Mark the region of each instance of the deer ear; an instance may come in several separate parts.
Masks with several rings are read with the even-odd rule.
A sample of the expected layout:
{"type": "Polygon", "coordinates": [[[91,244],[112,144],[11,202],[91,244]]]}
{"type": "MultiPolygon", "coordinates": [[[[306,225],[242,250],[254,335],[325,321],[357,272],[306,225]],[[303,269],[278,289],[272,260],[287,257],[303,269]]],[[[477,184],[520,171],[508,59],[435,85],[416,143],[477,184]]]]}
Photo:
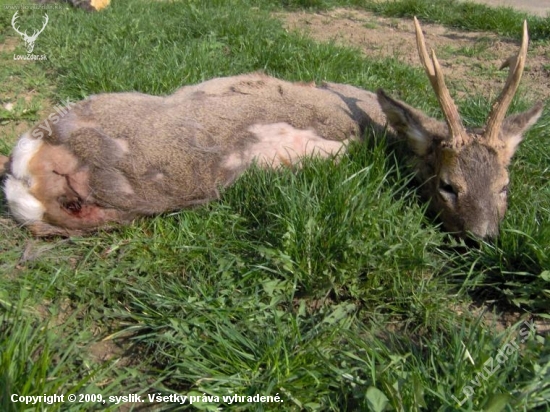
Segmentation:
{"type": "Polygon", "coordinates": [[[508,162],[509,162],[517,149],[519,143],[523,140],[523,136],[526,131],[537,122],[543,111],[543,102],[539,102],[526,112],[521,113],[507,117],[503,122],[501,130],[501,139],[504,143],[504,151],[503,155],[508,162]]]}
{"type": "Polygon", "coordinates": [[[427,116],[418,110],[404,103],[390,97],[381,88],[377,92],[378,101],[385,115],[390,126],[398,133],[406,137],[409,146],[417,156],[424,156],[428,151],[436,135],[435,131],[445,129],[446,125],[442,122],[438,121],[427,116]]]}

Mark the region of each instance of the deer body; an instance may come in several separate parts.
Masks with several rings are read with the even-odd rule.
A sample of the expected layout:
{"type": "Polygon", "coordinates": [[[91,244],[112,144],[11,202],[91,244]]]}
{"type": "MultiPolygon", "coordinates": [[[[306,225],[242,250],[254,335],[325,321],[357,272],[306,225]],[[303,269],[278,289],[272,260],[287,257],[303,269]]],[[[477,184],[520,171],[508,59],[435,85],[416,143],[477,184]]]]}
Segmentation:
{"type": "Polygon", "coordinates": [[[154,214],[208,201],[218,196],[219,188],[229,185],[254,162],[265,167],[294,164],[305,155],[331,156],[344,149],[347,139],[356,139],[371,122],[366,113],[374,114],[381,125],[384,118],[374,94],[351,86],[326,84],[322,87],[305,84],[294,84],[258,73],[234,77],[213,79],[195,86],[183,87],[170,96],[160,97],[131,93],[97,95],[80,102],[54,124],[40,124],[24,135],[12,154],[11,166],[12,172],[5,185],[8,202],[13,215],[20,221],[30,223],[31,230],[38,234],[59,233],[58,226],[73,232],[96,228],[111,221],[126,222],[140,215],[154,214]],[[34,207],[22,206],[21,193],[25,191],[29,194],[24,198],[37,200],[34,207]],[[353,99],[353,107],[348,106],[345,97],[353,99]],[[348,96],[339,95],[336,91],[348,91],[348,96]]]}
{"type": "MultiPolygon", "coordinates": [[[[524,114],[509,117],[492,127],[490,139],[484,137],[485,129],[469,131],[463,128],[451,101],[441,102],[446,121],[433,120],[412,107],[391,98],[381,91],[377,94],[348,85],[329,83],[320,85],[287,82],[259,73],[213,79],[197,85],[183,87],[170,96],[160,97],[135,93],[99,94],[80,102],[65,114],[41,123],[21,137],[5,167],[8,175],[4,187],[11,215],[37,235],[67,235],[84,233],[114,222],[126,223],[138,216],[155,214],[205,202],[217,197],[220,188],[228,186],[254,162],[265,168],[296,164],[302,156],[333,156],[346,149],[348,140],[360,139],[365,128],[390,126],[390,132],[406,140],[424,194],[448,230],[461,234],[472,233],[478,237],[495,236],[506,209],[507,166],[525,130],[537,120],[543,110],[540,103],[524,114]]],[[[444,100],[447,93],[437,83],[438,73],[430,76],[430,69],[423,59],[436,93],[444,100]]],[[[515,92],[516,84],[507,87],[507,94],[515,92]]],[[[437,73],[438,65],[434,55],[434,64],[437,73]]],[[[417,38],[422,37],[417,25],[417,38]]],[[[517,76],[517,67],[511,75],[517,76]]]]}

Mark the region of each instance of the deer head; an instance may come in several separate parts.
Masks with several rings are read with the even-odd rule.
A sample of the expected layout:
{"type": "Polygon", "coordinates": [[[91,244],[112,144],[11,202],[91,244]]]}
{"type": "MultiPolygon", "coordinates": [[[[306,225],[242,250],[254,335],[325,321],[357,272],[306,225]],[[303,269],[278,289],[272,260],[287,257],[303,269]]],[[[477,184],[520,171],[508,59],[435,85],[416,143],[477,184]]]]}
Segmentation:
{"type": "Polygon", "coordinates": [[[526,21],[523,27],[522,43],[518,54],[509,58],[501,68],[509,67],[510,71],[503,90],[493,105],[485,127],[473,129],[465,128],[461,121],[458,111],[445,84],[441,68],[434,51],[429,59],[421,27],[415,17],[414,21],[417,45],[421,62],[438,99],[446,122],[440,122],[401,102],[392,99],[380,90],[378,94],[379,102],[393,128],[406,137],[410,148],[416,157],[417,176],[422,183],[422,191],[430,200],[431,207],[440,217],[446,229],[461,235],[471,234],[480,238],[496,236],[507,207],[507,195],[509,182],[508,165],[526,130],[535,123],[542,113],[543,106],[540,102],[526,112],[505,118],[506,112],[517,89],[523,70],[527,53],[528,37],[526,21]]]}
{"type": "Polygon", "coordinates": [[[32,36],[29,36],[26,31],[23,34],[16,26],[16,21],[19,16],[17,10],[12,18],[12,26],[17,33],[22,36],[26,46],[28,55],[32,53],[34,48],[34,43],[39,35],[45,28],[49,20],[49,18],[47,14],[44,15],[44,24],[40,30],[35,30],[32,36]]]}

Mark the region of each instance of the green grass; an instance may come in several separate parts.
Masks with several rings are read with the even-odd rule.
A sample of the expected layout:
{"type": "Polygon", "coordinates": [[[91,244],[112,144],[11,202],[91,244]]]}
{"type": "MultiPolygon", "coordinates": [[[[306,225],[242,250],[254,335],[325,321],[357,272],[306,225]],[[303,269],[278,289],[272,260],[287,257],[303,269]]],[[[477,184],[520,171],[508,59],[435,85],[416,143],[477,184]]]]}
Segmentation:
{"type": "MultiPolygon", "coordinates": [[[[148,403],[147,394],[218,395],[220,402],[199,402],[183,407],[163,402],[163,408],[263,410],[545,411],[550,405],[550,344],[547,335],[530,333],[490,377],[483,366],[511,344],[520,342],[524,319],[547,317],[550,304],[550,194],[549,115],[547,111],[519,151],[512,168],[510,208],[498,240],[471,248],[447,236],[427,215],[410,182],[410,176],[386,146],[384,136],[367,135],[370,145],[355,145],[339,162],[307,160],[300,171],[267,172],[253,169],[225,192],[221,200],[196,209],[136,221],[131,226],[82,238],[37,240],[10,222],[3,201],[0,246],[0,408],[4,411],[45,410],[79,411],[120,409],[109,397],[140,393],[148,403]],[[101,394],[106,404],[80,403],[28,406],[10,401],[12,395],[101,394]],[[498,329],[481,321],[471,304],[521,312],[508,328],[498,329]],[[223,405],[223,396],[279,395],[283,403],[238,403],[223,405]]],[[[49,11],[51,23],[38,39],[35,53],[49,55],[46,62],[19,65],[2,56],[10,65],[0,66],[2,100],[18,101],[37,89],[36,100],[21,100],[19,109],[3,119],[1,153],[8,153],[18,122],[32,124],[40,108],[99,92],[136,90],[156,94],[167,94],[181,86],[213,77],[258,70],[290,80],[330,80],[372,89],[383,87],[431,114],[439,111],[422,71],[389,59],[377,62],[361,56],[356,50],[316,43],[307,37],[287,32],[268,13],[277,3],[213,1],[157,2],[115,0],[105,12],[91,14],[67,8],[49,11]]],[[[491,103],[476,95],[457,102],[468,124],[482,124],[491,103]]],[[[438,11],[428,7],[421,18],[438,22],[438,11]]],[[[518,97],[511,108],[517,112],[530,104],[518,97]]],[[[519,27],[523,15],[510,14],[513,27],[519,27]]],[[[9,22],[12,14],[0,9],[0,20],[9,22]]],[[[40,11],[21,14],[38,20],[40,11]]],[[[313,1],[299,6],[327,6],[313,1]]]]}

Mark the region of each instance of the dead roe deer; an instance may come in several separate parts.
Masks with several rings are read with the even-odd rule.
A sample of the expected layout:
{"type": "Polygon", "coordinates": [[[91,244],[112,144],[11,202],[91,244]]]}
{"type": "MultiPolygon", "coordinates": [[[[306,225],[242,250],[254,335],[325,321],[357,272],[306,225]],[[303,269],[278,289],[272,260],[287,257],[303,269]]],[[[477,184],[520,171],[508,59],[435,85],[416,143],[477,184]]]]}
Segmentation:
{"type": "Polygon", "coordinates": [[[519,83],[527,54],[528,36],[525,22],[520,51],[505,63],[511,69],[504,89],[493,106],[485,127],[470,130],[464,127],[444,81],[442,71],[434,53],[428,56],[421,28],[415,18],[416,37],[420,58],[439,101],[445,121],[436,120],[378,90],[377,94],[348,85],[329,83],[319,85],[287,82],[258,73],[213,79],[197,85],[183,87],[170,96],[160,97],[134,93],[99,94],[80,102],[63,116],[51,115],[20,138],[9,159],[2,162],[7,175],[4,190],[11,215],[37,236],[82,234],[115,223],[126,223],[141,215],[152,215],[205,202],[218,197],[219,189],[232,184],[253,162],[268,168],[295,164],[305,155],[331,156],[346,149],[350,140],[360,139],[366,128],[389,126],[390,136],[406,139],[422,194],[440,217],[446,229],[461,235],[472,234],[480,238],[496,236],[507,207],[508,165],[525,131],[536,122],[543,110],[542,102],[523,113],[504,118],[519,83]]]}

